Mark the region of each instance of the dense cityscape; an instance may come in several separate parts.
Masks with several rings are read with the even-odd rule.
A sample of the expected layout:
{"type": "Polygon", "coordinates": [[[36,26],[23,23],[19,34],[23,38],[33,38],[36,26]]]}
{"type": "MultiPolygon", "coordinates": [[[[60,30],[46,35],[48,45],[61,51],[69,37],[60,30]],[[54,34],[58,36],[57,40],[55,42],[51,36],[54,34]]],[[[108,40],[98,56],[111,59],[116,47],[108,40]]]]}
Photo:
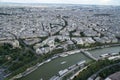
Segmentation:
{"type": "MultiPolygon", "coordinates": [[[[46,78],[47,73],[42,73],[46,75],[40,76],[38,73],[38,78],[36,74],[36,80],[115,80],[113,79],[108,79],[110,74],[117,72],[119,73],[119,79],[120,77],[120,63],[120,10],[120,6],[100,6],[90,5],[92,6],[86,5],[60,5],[54,6],[49,5],[45,6],[32,6],[34,7],[26,6],[8,7],[4,6],[0,7],[0,80],[17,80],[15,79],[22,80],[34,80],[28,76],[33,74],[38,69],[43,66],[49,64],[57,59],[66,58],[65,60],[59,63],[62,65],[66,64],[70,67],[63,67],[54,73],[48,73],[48,75],[46,78]],[[85,58],[79,60],[71,64],[67,64],[67,57],[71,56],[73,55],[83,55],[85,58]],[[97,56],[90,51],[98,50],[96,49],[101,49],[97,56]],[[109,50],[106,52],[101,52],[103,48],[109,50]],[[111,71],[107,72],[104,71],[109,68],[111,68],[111,71]],[[94,71],[90,71],[91,68],[94,71]],[[112,67],[117,67],[113,69],[112,67]],[[88,76],[83,76],[85,74],[88,76]],[[103,67],[103,72],[102,70],[103,67]]],[[[48,66],[44,66],[47,68],[52,68],[48,66]]],[[[52,66],[58,66],[57,65],[52,66]]]]}

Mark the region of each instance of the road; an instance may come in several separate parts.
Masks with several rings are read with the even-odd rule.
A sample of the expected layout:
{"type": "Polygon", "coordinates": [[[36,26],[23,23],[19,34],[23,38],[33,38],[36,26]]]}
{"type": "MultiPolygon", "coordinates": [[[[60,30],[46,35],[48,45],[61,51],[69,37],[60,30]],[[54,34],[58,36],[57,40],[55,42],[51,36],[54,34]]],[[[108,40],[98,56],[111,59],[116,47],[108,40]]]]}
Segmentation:
{"type": "Polygon", "coordinates": [[[108,68],[118,65],[120,65],[120,61],[119,63],[113,64],[105,67],[101,69],[97,72],[88,78],[88,80],[91,79],[95,80],[95,79],[99,74],[99,73],[108,68]]]}

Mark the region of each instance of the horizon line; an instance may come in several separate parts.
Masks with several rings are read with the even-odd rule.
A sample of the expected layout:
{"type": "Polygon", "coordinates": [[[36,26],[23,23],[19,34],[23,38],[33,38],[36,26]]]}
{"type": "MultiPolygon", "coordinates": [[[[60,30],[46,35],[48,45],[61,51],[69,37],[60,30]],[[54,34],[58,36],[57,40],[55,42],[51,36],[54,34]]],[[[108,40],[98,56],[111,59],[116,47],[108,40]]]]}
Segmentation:
{"type": "Polygon", "coordinates": [[[98,6],[120,6],[120,5],[116,5],[106,4],[108,5],[104,4],[85,4],[73,3],[28,3],[24,2],[26,3],[13,2],[0,2],[1,5],[2,3],[6,4],[4,3],[9,4],[47,4],[52,5],[57,4],[62,5],[60,4],[69,5],[90,5],[93,6],[91,5],[98,6]]]}

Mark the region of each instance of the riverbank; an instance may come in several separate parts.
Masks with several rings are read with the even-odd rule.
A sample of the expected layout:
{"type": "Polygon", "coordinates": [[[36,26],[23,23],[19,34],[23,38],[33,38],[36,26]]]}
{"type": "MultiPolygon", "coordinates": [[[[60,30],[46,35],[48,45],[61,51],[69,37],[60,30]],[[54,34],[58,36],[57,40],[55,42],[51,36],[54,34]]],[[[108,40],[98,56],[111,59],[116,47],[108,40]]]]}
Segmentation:
{"type": "Polygon", "coordinates": [[[120,59],[119,60],[115,60],[115,61],[114,60],[107,60],[106,58],[105,60],[99,60],[99,61],[94,62],[89,65],[89,67],[87,67],[85,70],[77,74],[77,75],[74,76],[73,80],[87,80],[90,77],[90,80],[94,80],[94,78],[93,77],[97,76],[98,73],[100,69],[100,73],[104,68],[106,68],[106,65],[108,67],[111,66],[112,63],[114,65],[114,64],[120,63],[120,59]],[[95,75],[93,76],[93,75],[95,75]],[[92,76],[91,76],[92,75],[92,76]],[[92,78],[91,78],[92,77],[92,78]]]}
{"type": "MultiPolygon", "coordinates": [[[[45,61],[41,63],[38,63],[34,66],[38,67],[35,69],[35,67],[32,67],[28,69],[24,72],[19,74],[20,76],[21,74],[23,75],[19,77],[20,78],[27,75],[31,73],[37,69],[39,69],[37,68],[43,65],[43,64],[48,63],[53,60],[59,57],[61,56],[59,55],[65,54],[66,55],[67,53],[67,56],[65,56],[66,58],[69,54],[70,55],[77,53],[78,53],[82,50],[90,50],[102,48],[111,47],[115,46],[119,46],[120,44],[114,44],[114,45],[100,46],[98,46],[93,48],[79,49],[78,51],[78,49],[70,51],[65,52],[63,53],[59,53],[55,56],[49,59],[48,59],[45,61]],[[23,74],[23,73],[24,73],[25,74],[23,74]]],[[[17,79],[18,77],[18,76],[17,74],[17,79]]],[[[14,78],[15,78],[15,77],[14,76],[14,78]]]]}

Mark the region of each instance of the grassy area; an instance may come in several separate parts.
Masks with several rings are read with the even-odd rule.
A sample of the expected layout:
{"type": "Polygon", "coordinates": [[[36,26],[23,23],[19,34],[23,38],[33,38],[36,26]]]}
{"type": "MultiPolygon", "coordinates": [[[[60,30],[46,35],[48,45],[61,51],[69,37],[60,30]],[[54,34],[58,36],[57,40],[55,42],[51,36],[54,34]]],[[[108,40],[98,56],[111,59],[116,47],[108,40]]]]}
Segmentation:
{"type": "Polygon", "coordinates": [[[104,79],[110,75],[116,72],[120,71],[120,65],[115,65],[115,66],[108,68],[99,73],[99,76],[104,79]]]}
{"type": "Polygon", "coordinates": [[[51,52],[49,52],[49,53],[42,56],[38,56],[36,57],[35,53],[32,53],[29,49],[25,49],[25,47],[19,48],[17,48],[13,49],[11,45],[7,44],[2,44],[4,45],[0,45],[0,53],[4,53],[2,54],[0,54],[0,56],[8,56],[11,58],[8,60],[7,61],[5,57],[1,58],[0,57],[1,63],[0,61],[1,65],[3,65],[5,66],[2,66],[4,67],[2,68],[7,67],[6,71],[5,71],[6,73],[11,72],[13,73],[4,80],[8,80],[14,76],[20,73],[25,71],[26,69],[35,65],[39,62],[41,62],[51,57],[55,54],[63,52],[63,49],[56,49],[51,52]],[[7,64],[4,65],[5,64],[3,63],[7,63],[7,64]]]}
{"type": "Polygon", "coordinates": [[[87,69],[83,70],[84,71],[80,72],[78,76],[74,76],[76,77],[72,80],[87,80],[90,76],[98,71],[106,66],[116,63],[120,62],[120,60],[112,61],[105,59],[107,60],[102,60],[91,63],[90,64],[87,69]]]}
{"type": "Polygon", "coordinates": [[[30,66],[29,62],[30,63],[33,61],[37,60],[37,58],[34,53],[33,54],[30,50],[23,48],[25,47],[19,48],[14,48],[9,44],[1,44],[0,47],[0,64],[1,68],[4,68],[6,73],[12,72],[11,76],[12,75],[16,75],[16,74],[21,72],[25,70],[26,68],[30,66]]]}

